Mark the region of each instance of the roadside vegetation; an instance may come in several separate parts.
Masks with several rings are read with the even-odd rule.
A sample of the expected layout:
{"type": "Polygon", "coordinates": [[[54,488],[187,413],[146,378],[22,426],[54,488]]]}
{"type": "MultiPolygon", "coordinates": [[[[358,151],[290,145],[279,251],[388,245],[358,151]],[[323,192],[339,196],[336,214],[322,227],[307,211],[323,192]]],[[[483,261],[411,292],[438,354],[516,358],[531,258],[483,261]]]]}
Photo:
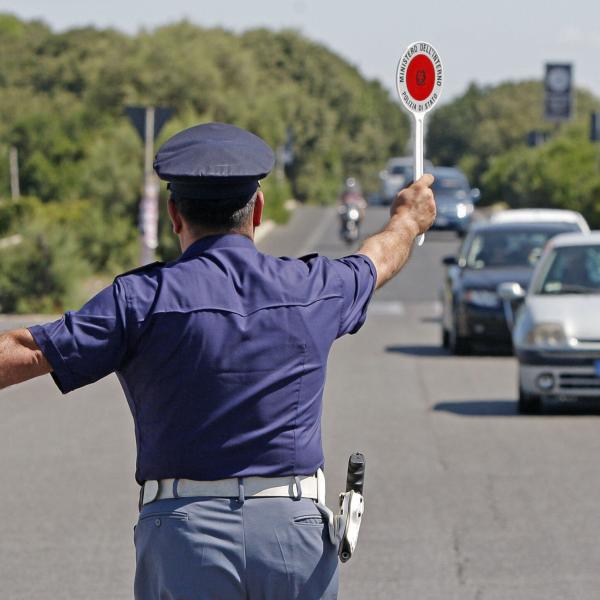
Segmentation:
{"type": "MultiPolygon", "coordinates": [[[[408,121],[381,84],[363,79],[356,68],[322,46],[293,31],[252,30],[240,35],[220,29],[207,29],[183,22],[130,36],[116,31],[85,28],[56,33],[41,21],[26,22],[9,15],[0,15],[0,166],[0,239],[20,234],[23,242],[0,247],[0,312],[27,311],[58,311],[76,306],[89,278],[109,281],[116,273],[137,265],[137,213],[142,180],[143,148],[137,133],[124,115],[125,105],[150,105],[172,107],[176,114],[163,128],[157,144],[184,127],[213,120],[233,123],[261,135],[274,149],[291,140],[292,160],[281,166],[263,183],[268,201],[268,217],[281,221],[288,217],[283,203],[292,197],[301,202],[333,203],[346,176],[357,176],[369,190],[377,187],[377,174],[388,156],[401,153],[408,138],[408,121]],[[18,148],[21,200],[10,200],[9,147],[18,148]]],[[[159,258],[172,259],[178,252],[169,230],[165,210],[161,213],[159,258]]]]}
{"type": "MultiPolygon", "coordinates": [[[[222,29],[208,29],[182,22],[129,36],[113,30],[84,28],[55,33],[45,24],[0,14],[0,199],[0,312],[55,312],[74,307],[99,284],[110,282],[114,275],[138,264],[137,214],[142,180],[143,148],[137,133],[124,114],[125,105],[171,106],[176,112],[161,132],[157,145],[181,128],[213,120],[233,123],[257,133],[278,151],[288,143],[287,158],[264,183],[269,217],[282,223],[288,217],[284,201],[333,203],[346,176],[358,177],[367,193],[378,191],[378,173],[390,156],[405,155],[410,128],[408,119],[390,93],[378,82],[365,80],[357,69],[323,46],[293,31],[252,30],[238,35],[222,29]],[[9,148],[18,149],[21,198],[10,199],[9,148]]],[[[600,102],[586,91],[577,91],[575,119],[558,128],[543,121],[543,94],[540,82],[522,82],[490,87],[471,86],[464,95],[434,111],[428,124],[428,147],[435,164],[458,165],[482,191],[483,203],[506,202],[512,206],[553,206],[580,209],[593,226],[600,226],[600,150],[588,140],[589,111],[600,110],[600,102]],[[547,133],[548,142],[533,149],[526,145],[527,132],[534,129],[547,133]]],[[[170,261],[178,252],[163,209],[160,222],[158,258],[170,261]]]]}
{"type": "Polygon", "coordinates": [[[560,125],[543,121],[543,84],[536,80],[485,87],[471,85],[461,97],[441,107],[432,114],[428,131],[428,147],[434,164],[457,165],[464,170],[473,185],[481,188],[483,204],[503,202],[512,207],[547,207],[573,209],[582,212],[592,227],[600,228],[600,143],[590,142],[590,112],[600,111],[600,101],[586,90],[576,90],[573,120],[560,125]],[[530,147],[526,141],[529,131],[539,131],[547,140],[539,146],[530,147]]]}

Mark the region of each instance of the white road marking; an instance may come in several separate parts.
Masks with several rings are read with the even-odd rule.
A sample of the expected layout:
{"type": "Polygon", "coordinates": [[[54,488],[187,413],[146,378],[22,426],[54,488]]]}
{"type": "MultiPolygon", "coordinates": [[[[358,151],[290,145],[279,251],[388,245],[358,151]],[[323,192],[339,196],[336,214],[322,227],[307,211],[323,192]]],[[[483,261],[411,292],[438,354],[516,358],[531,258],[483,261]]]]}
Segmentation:
{"type": "Polygon", "coordinates": [[[368,309],[368,315],[403,316],[405,313],[405,308],[403,303],[398,301],[372,301],[368,309]]]}

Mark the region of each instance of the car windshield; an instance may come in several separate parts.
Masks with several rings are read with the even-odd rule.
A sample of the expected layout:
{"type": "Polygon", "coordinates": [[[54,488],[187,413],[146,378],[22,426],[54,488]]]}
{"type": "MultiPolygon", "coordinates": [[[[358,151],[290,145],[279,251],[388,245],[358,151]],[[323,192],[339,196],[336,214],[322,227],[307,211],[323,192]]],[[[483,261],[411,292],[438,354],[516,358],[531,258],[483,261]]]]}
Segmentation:
{"type": "Polygon", "coordinates": [[[395,165],[390,168],[389,173],[392,175],[403,175],[407,172],[407,167],[405,166],[399,165],[395,165]]]}
{"type": "Polygon", "coordinates": [[[467,181],[464,177],[458,176],[453,176],[435,175],[435,180],[432,186],[433,192],[451,192],[460,190],[467,191],[470,189],[467,181]]]}
{"type": "Polygon", "coordinates": [[[542,277],[536,293],[543,294],[581,294],[600,293],[600,246],[569,246],[556,248],[547,262],[545,268],[545,273],[542,277]]]}
{"type": "Polygon", "coordinates": [[[529,230],[518,229],[520,230],[495,230],[478,232],[473,236],[465,257],[467,267],[477,269],[500,267],[533,267],[540,257],[544,247],[548,240],[561,231],[555,229],[545,230],[541,229],[529,230]]]}

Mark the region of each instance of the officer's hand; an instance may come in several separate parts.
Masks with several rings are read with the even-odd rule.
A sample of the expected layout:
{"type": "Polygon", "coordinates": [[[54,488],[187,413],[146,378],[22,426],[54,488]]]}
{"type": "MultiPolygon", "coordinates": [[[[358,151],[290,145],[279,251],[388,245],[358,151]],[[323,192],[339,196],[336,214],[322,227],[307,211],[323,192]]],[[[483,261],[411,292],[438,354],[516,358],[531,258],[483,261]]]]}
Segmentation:
{"type": "Polygon", "coordinates": [[[419,234],[423,233],[429,229],[433,223],[436,215],[436,209],[433,192],[430,188],[434,181],[434,177],[429,174],[425,174],[418,180],[409,187],[402,190],[398,193],[390,209],[390,213],[392,217],[397,216],[410,221],[415,224],[419,234]]]}

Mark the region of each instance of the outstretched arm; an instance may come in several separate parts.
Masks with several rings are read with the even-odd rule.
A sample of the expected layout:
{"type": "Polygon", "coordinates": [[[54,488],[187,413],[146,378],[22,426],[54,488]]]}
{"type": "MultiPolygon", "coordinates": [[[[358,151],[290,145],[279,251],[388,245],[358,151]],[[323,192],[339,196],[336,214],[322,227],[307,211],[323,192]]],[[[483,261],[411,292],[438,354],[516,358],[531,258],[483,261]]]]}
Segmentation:
{"type": "Polygon", "coordinates": [[[0,335],[0,389],[51,372],[52,368],[39,348],[28,329],[17,329],[0,335]]]}
{"type": "Polygon", "coordinates": [[[436,212],[433,194],[430,188],[434,180],[432,175],[426,174],[409,187],[399,192],[390,209],[390,219],[382,231],[366,239],[357,253],[369,256],[375,266],[377,273],[377,288],[382,286],[400,271],[408,259],[415,239],[418,235],[427,231],[434,221],[436,212]]]}

